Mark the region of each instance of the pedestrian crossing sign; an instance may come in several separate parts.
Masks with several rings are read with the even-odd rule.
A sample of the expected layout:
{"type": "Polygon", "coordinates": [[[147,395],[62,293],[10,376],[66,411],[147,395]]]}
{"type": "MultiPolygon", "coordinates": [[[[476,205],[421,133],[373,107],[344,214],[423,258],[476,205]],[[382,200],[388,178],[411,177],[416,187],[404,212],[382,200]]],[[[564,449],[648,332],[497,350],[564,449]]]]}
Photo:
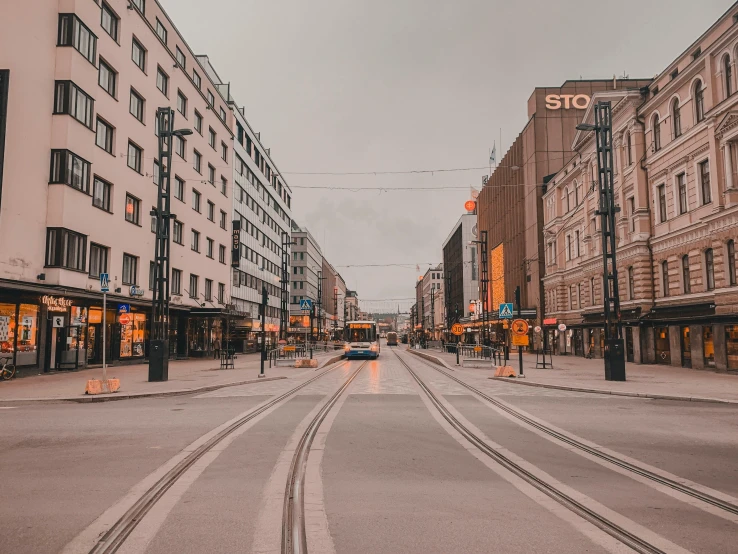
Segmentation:
{"type": "Polygon", "coordinates": [[[300,309],[303,311],[311,311],[312,309],[312,300],[308,299],[304,299],[300,301],[300,309]]]}
{"type": "Polygon", "coordinates": [[[499,319],[513,319],[513,303],[501,303],[499,306],[499,319]]]}

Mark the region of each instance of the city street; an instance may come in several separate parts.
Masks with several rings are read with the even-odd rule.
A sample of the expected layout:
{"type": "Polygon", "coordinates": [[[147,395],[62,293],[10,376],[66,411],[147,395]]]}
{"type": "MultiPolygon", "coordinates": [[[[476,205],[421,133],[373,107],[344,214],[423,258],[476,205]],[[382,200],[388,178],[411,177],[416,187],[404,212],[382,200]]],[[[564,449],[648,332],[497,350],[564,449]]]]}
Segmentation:
{"type": "Polygon", "coordinates": [[[405,346],[383,347],[379,359],[343,361],[312,371],[297,370],[285,379],[229,386],[203,393],[90,404],[31,402],[0,405],[0,469],[5,477],[0,482],[0,542],[3,552],[23,553],[142,552],[284,552],[304,535],[308,553],[406,552],[417,553],[480,552],[733,552],[738,520],[737,405],[633,398],[514,385],[490,379],[490,370],[444,368],[410,353],[405,346]]]}

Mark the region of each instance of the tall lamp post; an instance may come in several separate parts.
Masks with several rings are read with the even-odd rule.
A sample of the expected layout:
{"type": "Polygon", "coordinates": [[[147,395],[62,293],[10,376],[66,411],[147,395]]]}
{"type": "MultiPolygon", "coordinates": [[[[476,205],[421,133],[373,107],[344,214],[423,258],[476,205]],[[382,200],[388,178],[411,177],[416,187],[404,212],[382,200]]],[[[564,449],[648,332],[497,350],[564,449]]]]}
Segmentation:
{"type": "Polygon", "coordinates": [[[594,108],[595,125],[583,123],[576,126],[579,131],[594,131],[596,137],[599,195],[599,207],[596,214],[601,216],[603,265],[603,286],[605,327],[605,350],[604,354],[605,378],[610,381],[625,381],[625,356],[620,317],[620,305],[616,259],[615,215],[621,209],[615,205],[613,184],[612,114],[611,101],[599,101],[594,108]]]}
{"type": "Polygon", "coordinates": [[[156,219],[156,232],[154,262],[154,286],[153,290],[148,382],[168,381],[169,331],[170,257],[171,220],[177,217],[171,213],[171,159],[172,141],[174,136],[186,136],[192,134],[192,130],[186,129],[174,130],[174,111],[170,106],[157,109],[158,152],[159,170],[157,204],[149,214],[156,219]]]}

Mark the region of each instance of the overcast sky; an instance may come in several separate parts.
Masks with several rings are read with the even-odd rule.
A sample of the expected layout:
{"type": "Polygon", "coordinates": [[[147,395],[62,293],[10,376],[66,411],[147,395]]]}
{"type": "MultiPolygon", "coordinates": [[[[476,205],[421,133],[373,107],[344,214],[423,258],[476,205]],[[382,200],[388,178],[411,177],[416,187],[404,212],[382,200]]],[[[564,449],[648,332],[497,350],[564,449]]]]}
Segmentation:
{"type": "MultiPolygon", "coordinates": [[[[470,192],[465,188],[418,192],[339,191],[300,189],[309,186],[353,187],[479,187],[485,171],[381,176],[304,176],[289,172],[373,172],[486,166],[492,144],[496,141],[499,160],[526,123],[526,102],[535,86],[559,86],[567,79],[611,78],[614,74],[640,78],[658,74],[732,5],[728,0],[620,0],[611,3],[588,0],[371,0],[160,0],[196,54],[207,54],[223,80],[232,84],[232,92],[293,190],[293,217],[314,234],[327,258],[362,299],[412,298],[417,275],[442,259],[441,245],[462,213],[470,192]],[[409,267],[349,268],[356,264],[400,264],[409,267]]],[[[364,309],[408,308],[413,301],[361,302],[364,309]]]]}

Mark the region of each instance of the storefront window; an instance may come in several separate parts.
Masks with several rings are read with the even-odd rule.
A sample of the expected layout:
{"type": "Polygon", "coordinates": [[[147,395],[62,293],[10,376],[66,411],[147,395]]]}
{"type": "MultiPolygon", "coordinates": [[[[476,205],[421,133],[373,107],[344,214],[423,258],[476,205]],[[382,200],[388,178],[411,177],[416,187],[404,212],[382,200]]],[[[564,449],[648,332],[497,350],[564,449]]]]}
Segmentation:
{"type": "Polygon", "coordinates": [[[6,358],[9,357],[13,358],[15,350],[16,318],[16,304],[4,304],[0,303],[0,357],[6,358]]]}
{"type": "Polygon", "coordinates": [[[188,335],[188,339],[190,354],[193,355],[197,355],[197,353],[204,353],[209,351],[210,343],[208,324],[208,318],[189,318],[188,335]]]}
{"type": "Polygon", "coordinates": [[[738,370],[738,325],[726,325],[725,330],[726,336],[727,358],[727,368],[730,370],[738,370]]]}
{"type": "Polygon", "coordinates": [[[715,358],[713,337],[712,326],[703,326],[703,340],[704,362],[705,366],[714,367],[715,365],[715,358]]]}
{"type": "Polygon", "coordinates": [[[140,313],[128,313],[120,315],[118,320],[121,326],[120,343],[120,358],[144,357],[144,345],[146,321],[146,314],[140,313]],[[121,321],[121,316],[125,316],[121,321]]]}
{"type": "Polygon", "coordinates": [[[38,358],[38,321],[39,309],[38,305],[21,304],[19,311],[19,320],[16,361],[16,366],[32,366],[37,364],[38,358]]]}

